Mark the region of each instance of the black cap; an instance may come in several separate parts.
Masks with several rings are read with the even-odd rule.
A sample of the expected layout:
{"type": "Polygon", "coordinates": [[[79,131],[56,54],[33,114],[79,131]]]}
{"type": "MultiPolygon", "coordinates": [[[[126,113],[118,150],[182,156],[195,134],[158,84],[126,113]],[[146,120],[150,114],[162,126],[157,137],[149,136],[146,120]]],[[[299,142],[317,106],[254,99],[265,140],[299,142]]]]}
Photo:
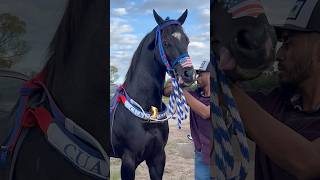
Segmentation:
{"type": "Polygon", "coordinates": [[[210,61],[206,60],[203,60],[200,66],[196,71],[196,73],[205,72],[210,72],[209,68],[210,70],[210,61]]]}
{"type": "Polygon", "coordinates": [[[288,30],[304,32],[319,32],[320,34],[320,19],[319,21],[320,13],[320,1],[318,0],[297,0],[295,4],[291,10],[284,24],[280,25],[276,25],[274,26],[278,36],[280,34],[282,30],[288,30]]]}

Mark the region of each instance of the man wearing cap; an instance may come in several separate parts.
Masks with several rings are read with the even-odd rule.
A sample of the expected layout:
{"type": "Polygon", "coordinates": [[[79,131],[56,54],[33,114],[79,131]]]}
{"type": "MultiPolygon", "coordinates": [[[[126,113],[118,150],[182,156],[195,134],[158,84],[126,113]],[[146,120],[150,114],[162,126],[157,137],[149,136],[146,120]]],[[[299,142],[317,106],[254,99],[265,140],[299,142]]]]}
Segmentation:
{"type": "MultiPolygon", "coordinates": [[[[195,180],[210,180],[210,164],[209,166],[210,158],[210,153],[212,146],[212,127],[210,117],[210,74],[209,69],[210,65],[210,61],[203,61],[200,66],[199,70],[196,70],[197,74],[197,88],[195,91],[191,91],[183,90],[187,102],[190,107],[190,121],[191,135],[194,143],[195,149],[195,180]]],[[[164,92],[164,96],[169,96],[173,89],[171,82],[168,82],[165,87],[164,92]]]]}
{"type": "Polygon", "coordinates": [[[251,139],[255,141],[256,145],[255,179],[259,180],[312,179],[320,179],[320,22],[318,19],[320,16],[320,1],[316,0],[298,0],[289,15],[284,25],[275,27],[278,35],[278,39],[283,43],[277,54],[277,61],[279,61],[279,78],[281,82],[281,86],[277,88],[267,95],[261,94],[256,94],[251,98],[239,88],[234,86],[232,90],[247,132],[251,139]]]}

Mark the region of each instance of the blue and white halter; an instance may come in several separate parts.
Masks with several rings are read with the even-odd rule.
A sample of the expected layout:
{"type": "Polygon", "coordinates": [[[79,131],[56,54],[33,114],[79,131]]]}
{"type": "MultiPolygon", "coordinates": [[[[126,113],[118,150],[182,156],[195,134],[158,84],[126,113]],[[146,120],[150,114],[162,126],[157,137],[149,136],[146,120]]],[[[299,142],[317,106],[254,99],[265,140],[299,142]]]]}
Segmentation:
{"type": "Polygon", "coordinates": [[[127,109],[136,116],[143,119],[147,122],[163,122],[168,120],[174,116],[175,112],[175,104],[177,108],[178,120],[178,128],[181,129],[181,121],[187,118],[187,115],[189,111],[189,107],[186,102],[182,89],[180,88],[177,80],[175,77],[174,68],[177,63],[182,64],[188,61],[191,61],[191,59],[187,53],[182,54],[173,61],[171,66],[167,58],[162,42],[161,34],[161,30],[171,25],[181,25],[180,21],[172,20],[167,20],[162,24],[157,26],[156,33],[156,38],[155,42],[159,49],[160,56],[163,63],[166,67],[167,73],[170,75],[174,90],[170,96],[169,105],[169,113],[168,114],[166,106],[163,102],[162,112],[160,112],[157,118],[151,118],[151,114],[143,110],[139,104],[131,98],[129,96],[126,92],[124,88],[121,86],[118,88],[116,93],[112,100],[111,104],[110,111],[113,111],[116,107],[118,102],[122,102],[127,109]]]}

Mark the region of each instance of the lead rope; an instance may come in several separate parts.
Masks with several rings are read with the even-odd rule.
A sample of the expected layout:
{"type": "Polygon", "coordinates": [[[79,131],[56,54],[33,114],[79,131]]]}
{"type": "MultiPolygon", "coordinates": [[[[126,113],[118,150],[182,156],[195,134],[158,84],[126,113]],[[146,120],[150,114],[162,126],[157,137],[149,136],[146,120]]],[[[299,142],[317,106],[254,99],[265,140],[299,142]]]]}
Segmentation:
{"type": "Polygon", "coordinates": [[[245,132],[244,127],[233,97],[229,87],[228,82],[225,75],[219,67],[215,59],[213,59],[213,63],[214,69],[212,73],[213,80],[211,80],[213,89],[212,94],[212,101],[211,105],[212,117],[212,121],[214,129],[213,136],[214,134],[214,156],[217,173],[216,179],[219,180],[227,179],[244,180],[246,177],[248,172],[249,156],[249,151],[245,132]],[[235,134],[240,146],[241,158],[240,170],[235,176],[231,175],[234,169],[234,157],[233,150],[231,144],[231,135],[229,135],[227,126],[223,118],[222,108],[219,105],[219,101],[218,94],[219,86],[220,86],[222,93],[224,101],[227,102],[227,107],[230,113],[232,120],[230,128],[235,134]]]}
{"type": "Polygon", "coordinates": [[[176,104],[178,117],[178,121],[177,125],[180,130],[181,128],[181,126],[182,120],[187,119],[187,118],[189,111],[189,106],[187,105],[185,97],[182,90],[179,85],[176,79],[175,78],[171,78],[171,80],[173,87],[173,91],[170,96],[169,103],[169,112],[172,116],[174,113],[174,108],[176,104]]]}

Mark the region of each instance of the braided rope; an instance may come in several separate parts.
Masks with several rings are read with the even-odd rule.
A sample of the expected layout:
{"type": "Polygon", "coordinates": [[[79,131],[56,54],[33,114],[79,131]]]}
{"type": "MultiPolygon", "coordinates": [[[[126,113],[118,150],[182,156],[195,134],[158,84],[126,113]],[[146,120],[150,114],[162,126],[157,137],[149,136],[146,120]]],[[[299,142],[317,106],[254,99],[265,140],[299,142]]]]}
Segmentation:
{"type": "Polygon", "coordinates": [[[169,112],[172,116],[174,113],[174,108],[176,104],[178,117],[178,121],[177,125],[180,130],[181,128],[182,119],[183,120],[187,119],[187,118],[189,111],[189,106],[188,106],[184,95],[182,90],[179,85],[176,79],[175,78],[171,78],[172,83],[173,87],[173,91],[170,96],[169,103],[169,112]]]}
{"type": "Polygon", "coordinates": [[[213,89],[212,94],[212,99],[213,103],[211,105],[212,114],[214,131],[214,156],[216,165],[217,173],[217,179],[241,179],[239,180],[245,179],[248,171],[249,159],[249,151],[245,133],[243,125],[233,97],[231,92],[226,78],[223,72],[219,68],[217,62],[213,58],[214,72],[211,72],[213,78],[212,85],[213,89]],[[224,120],[221,108],[219,105],[219,100],[218,96],[219,88],[220,86],[223,98],[226,103],[232,119],[232,132],[235,132],[238,141],[240,145],[241,159],[240,170],[238,175],[232,177],[232,172],[234,168],[234,163],[233,152],[231,144],[231,137],[228,132],[228,129],[224,120]]]}

